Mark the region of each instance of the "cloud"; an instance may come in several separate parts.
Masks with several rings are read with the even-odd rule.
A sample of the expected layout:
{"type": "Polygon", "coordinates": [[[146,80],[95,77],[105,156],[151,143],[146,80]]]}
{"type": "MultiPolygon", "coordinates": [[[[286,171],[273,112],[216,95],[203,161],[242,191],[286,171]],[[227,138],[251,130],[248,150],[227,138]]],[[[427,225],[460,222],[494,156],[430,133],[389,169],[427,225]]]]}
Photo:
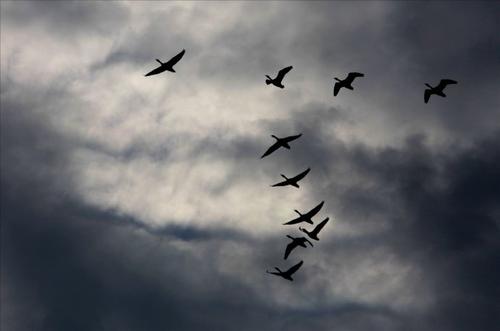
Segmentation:
{"type": "Polygon", "coordinates": [[[212,7],[180,3],[147,5],[136,3],[89,4],[76,2],[50,8],[32,3],[2,3],[1,119],[2,245],[2,329],[93,330],[120,328],[126,330],[264,329],[314,329],[365,330],[369,328],[388,330],[493,330],[496,325],[500,248],[498,242],[500,186],[497,115],[498,98],[491,90],[496,85],[493,34],[497,23],[491,15],[497,4],[446,4],[257,3],[213,3],[212,7]],[[281,259],[288,235],[297,230],[280,224],[294,216],[293,209],[306,210],[324,199],[325,205],[318,218],[331,217],[316,246],[294,252],[289,262],[281,259]],[[423,82],[432,83],[446,74],[460,81],[447,98],[423,105],[423,82]],[[187,50],[176,73],[144,78],[156,58],[166,59],[183,47],[187,50]],[[351,91],[331,96],[332,78],[355,69],[367,73],[351,91]],[[303,132],[290,151],[282,150],[263,160],[258,159],[271,142],[270,134],[285,136],[303,132]],[[283,173],[296,173],[310,166],[312,170],[299,190],[269,188],[283,173]],[[292,264],[302,258],[306,262],[292,284],[265,274],[265,269],[292,264]],[[282,91],[263,84],[264,75],[293,64],[282,91]]]}

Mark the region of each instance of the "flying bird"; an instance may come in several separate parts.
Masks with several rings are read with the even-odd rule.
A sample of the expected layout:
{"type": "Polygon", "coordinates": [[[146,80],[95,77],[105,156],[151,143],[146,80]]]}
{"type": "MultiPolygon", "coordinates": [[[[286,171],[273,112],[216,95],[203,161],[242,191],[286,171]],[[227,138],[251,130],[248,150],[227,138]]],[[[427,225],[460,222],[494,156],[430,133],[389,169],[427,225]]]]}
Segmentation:
{"type": "Polygon", "coordinates": [[[310,232],[307,230],[301,227],[299,227],[299,230],[305,233],[309,236],[309,238],[319,241],[318,234],[329,220],[328,216],[326,219],[325,219],[320,223],[310,232]]]}
{"type": "Polygon", "coordinates": [[[322,202],[308,212],[304,214],[302,214],[297,210],[293,210],[300,216],[290,221],[283,224],[284,225],[290,225],[299,223],[304,222],[311,224],[313,224],[312,217],[316,215],[321,209],[324,203],[324,201],[322,201],[322,202]]]}
{"type": "Polygon", "coordinates": [[[354,72],[350,72],[344,80],[341,80],[336,77],[334,78],[337,82],[334,86],[333,95],[336,96],[341,88],[343,87],[352,90],[354,89],[351,84],[352,84],[355,78],[360,77],[364,77],[363,73],[354,72]]]}
{"type": "Polygon", "coordinates": [[[293,278],[291,276],[302,266],[303,262],[302,259],[300,262],[290,268],[286,271],[282,271],[277,267],[274,268],[279,272],[271,272],[267,270],[266,271],[267,273],[275,275],[280,276],[290,281],[293,281],[293,278]]]}
{"type": "Polygon", "coordinates": [[[296,135],[283,138],[279,138],[274,135],[270,135],[277,140],[261,157],[262,158],[269,155],[281,147],[288,149],[290,149],[290,145],[288,143],[294,140],[299,138],[303,134],[300,134],[296,135]]]}
{"type": "Polygon", "coordinates": [[[428,103],[430,96],[433,94],[443,97],[447,97],[446,96],[443,91],[446,86],[450,84],[457,84],[458,82],[454,80],[450,79],[442,79],[439,84],[435,87],[433,87],[426,83],[424,84],[429,88],[425,90],[424,95],[424,99],[425,103],[428,103]]]}
{"type": "Polygon", "coordinates": [[[292,178],[287,178],[285,175],[281,174],[282,177],[286,180],[270,186],[274,187],[281,186],[285,186],[289,185],[299,188],[298,182],[306,176],[310,170],[310,168],[307,168],[306,170],[292,178]]]}
{"type": "Polygon", "coordinates": [[[284,77],[293,67],[294,66],[289,66],[280,70],[277,75],[276,78],[272,79],[269,75],[264,75],[267,77],[266,81],[265,81],[267,85],[272,84],[277,87],[282,88],[284,88],[284,84],[283,86],[282,81],[284,77]]]}
{"type": "Polygon", "coordinates": [[[308,242],[312,248],[313,246],[313,245],[307,238],[303,237],[295,238],[289,235],[286,236],[291,239],[292,239],[292,242],[289,243],[286,248],[284,257],[285,261],[289,255],[296,247],[300,246],[306,248],[307,248],[306,242],[307,244],[308,242]]]}
{"type": "Polygon", "coordinates": [[[159,67],[146,74],[145,76],[149,76],[154,75],[161,73],[165,71],[176,72],[173,68],[174,65],[184,56],[185,52],[184,48],[180,53],[176,55],[167,62],[163,62],[158,59],[155,60],[160,63],[159,67]]]}

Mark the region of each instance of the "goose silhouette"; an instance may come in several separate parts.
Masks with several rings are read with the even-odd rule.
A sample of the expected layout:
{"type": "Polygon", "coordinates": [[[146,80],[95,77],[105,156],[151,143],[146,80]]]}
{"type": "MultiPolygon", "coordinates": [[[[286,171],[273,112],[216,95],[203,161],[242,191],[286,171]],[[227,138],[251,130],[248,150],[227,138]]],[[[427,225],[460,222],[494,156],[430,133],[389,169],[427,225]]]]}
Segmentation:
{"type": "Polygon", "coordinates": [[[275,137],[276,141],[270,148],[269,146],[268,150],[260,157],[263,158],[269,155],[281,147],[288,149],[290,149],[290,145],[288,144],[292,141],[297,139],[303,135],[301,134],[296,135],[282,138],[279,138],[274,135],[271,135],[274,139],[275,137]]]}
{"type": "Polygon", "coordinates": [[[354,72],[350,72],[344,80],[340,80],[340,79],[336,77],[334,78],[337,82],[334,86],[333,95],[336,96],[339,92],[339,90],[343,87],[352,90],[354,89],[351,84],[352,84],[355,78],[360,77],[364,77],[364,73],[354,72]]]}
{"type": "Polygon", "coordinates": [[[272,79],[269,75],[265,75],[267,79],[265,81],[267,85],[272,84],[275,86],[283,89],[284,88],[284,84],[283,86],[282,81],[284,77],[293,67],[294,66],[289,66],[280,70],[277,75],[276,78],[272,79]]]}
{"type": "Polygon", "coordinates": [[[160,66],[146,74],[145,76],[149,76],[154,75],[161,73],[165,71],[176,72],[173,68],[173,66],[184,56],[185,52],[184,48],[183,50],[168,61],[164,63],[161,60],[157,59],[155,60],[160,63],[160,66]]]}
{"type": "Polygon", "coordinates": [[[307,234],[311,239],[319,241],[318,235],[319,233],[329,220],[328,216],[326,219],[325,219],[320,223],[311,231],[309,231],[301,227],[299,227],[299,230],[307,234]]]}
{"type": "Polygon", "coordinates": [[[428,103],[430,96],[434,94],[442,97],[446,97],[446,95],[443,91],[446,86],[452,84],[457,84],[458,82],[454,80],[450,79],[442,79],[438,85],[434,87],[433,87],[426,83],[424,84],[429,88],[424,91],[424,103],[428,103]]]}
{"type": "Polygon", "coordinates": [[[289,243],[286,248],[284,257],[285,261],[289,255],[295,248],[300,246],[301,247],[307,248],[306,242],[307,244],[308,242],[312,248],[313,246],[313,245],[308,239],[304,237],[300,237],[296,238],[289,235],[286,236],[291,239],[293,241],[289,243]]]}
{"type": "Polygon", "coordinates": [[[281,174],[280,174],[284,179],[285,177],[285,181],[280,182],[270,186],[274,187],[281,186],[286,186],[288,185],[293,186],[297,188],[299,188],[298,181],[299,181],[305,177],[309,172],[312,169],[308,168],[306,170],[292,178],[287,178],[285,175],[281,174]]]}
{"type": "Polygon", "coordinates": [[[278,271],[276,272],[271,272],[267,270],[266,271],[267,273],[282,277],[290,281],[293,281],[292,275],[302,266],[303,262],[302,259],[300,262],[290,268],[286,271],[282,271],[277,267],[274,268],[278,271]]]}
{"type": "Polygon", "coordinates": [[[313,224],[312,217],[316,215],[321,209],[324,203],[324,201],[322,201],[322,202],[308,212],[304,214],[302,214],[297,210],[293,210],[300,216],[288,222],[282,224],[284,225],[288,225],[297,224],[303,222],[310,223],[308,224],[313,224]]]}

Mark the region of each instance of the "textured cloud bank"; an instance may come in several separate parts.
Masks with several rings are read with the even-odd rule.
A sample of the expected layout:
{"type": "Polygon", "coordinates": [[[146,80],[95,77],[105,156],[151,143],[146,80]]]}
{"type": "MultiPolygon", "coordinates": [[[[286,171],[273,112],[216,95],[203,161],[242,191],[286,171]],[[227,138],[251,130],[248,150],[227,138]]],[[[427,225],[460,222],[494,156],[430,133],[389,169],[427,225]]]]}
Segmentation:
{"type": "Polygon", "coordinates": [[[275,329],[403,330],[493,330],[498,323],[498,310],[500,186],[498,113],[499,99],[493,91],[499,83],[493,72],[498,72],[495,11],[499,4],[482,4],[306,3],[157,4],[137,3],[1,3],[1,157],[2,209],[1,328],[8,330],[121,330],[275,329]],[[297,230],[279,225],[294,216],[293,209],[306,210],[322,200],[327,201],[320,216],[332,217],[316,247],[295,252],[289,264],[304,258],[305,263],[294,283],[285,283],[262,272],[281,262],[287,234],[297,230]],[[445,75],[460,81],[446,97],[423,105],[423,82],[432,83],[445,75]],[[166,59],[181,48],[188,49],[175,74],[144,78],[157,57],[166,59]],[[332,98],[331,79],[353,69],[367,73],[354,90],[332,98]],[[291,151],[281,151],[262,161],[258,158],[271,142],[270,133],[281,136],[303,132],[291,151]],[[300,190],[270,189],[281,173],[293,174],[308,166],[313,169],[300,190]],[[264,86],[264,75],[294,64],[282,91],[264,86]]]}

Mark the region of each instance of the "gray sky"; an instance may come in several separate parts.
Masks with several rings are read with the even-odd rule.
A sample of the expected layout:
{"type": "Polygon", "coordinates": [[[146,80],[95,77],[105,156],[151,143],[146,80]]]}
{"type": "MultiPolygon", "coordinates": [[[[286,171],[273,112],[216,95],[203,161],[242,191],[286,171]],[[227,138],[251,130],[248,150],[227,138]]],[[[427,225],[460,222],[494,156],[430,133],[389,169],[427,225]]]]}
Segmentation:
{"type": "Polygon", "coordinates": [[[500,268],[500,166],[500,98],[498,94],[499,2],[164,2],[1,2],[1,204],[2,213],[1,288],[1,330],[238,330],[367,330],[493,330],[499,324],[500,268]],[[325,206],[315,220],[331,217],[314,248],[296,250],[286,262],[282,258],[288,234],[299,235],[297,228],[280,225],[295,217],[294,209],[307,211],[324,199],[325,206]],[[423,102],[424,83],[436,84],[444,77],[460,82],[447,88],[447,98],[432,97],[428,105],[423,102]],[[289,151],[281,150],[262,160],[258,158],[274,142],[269,135],[285,136],[303,133],[289,151]],[[187,50],[175,71],[145,78],[144,74],[156,67],[155,57],[166,61],[183,49],[187,50]],[[309,167],[313,168],[299,189],[270,187],[283,173],[291,176],[309,167]],[[333,77],[343,78],[350,70],[366,73],[354,83],[355,91],[342,90],[336,98],[332,96],[333,77]],[[293,283],[266,274],[264,270],[277,266],[286,267],[305,260],[293,283]],[[285,77],[283,90],[265,84],[265,77],[290,64],[295,68],[285,77]]]}

